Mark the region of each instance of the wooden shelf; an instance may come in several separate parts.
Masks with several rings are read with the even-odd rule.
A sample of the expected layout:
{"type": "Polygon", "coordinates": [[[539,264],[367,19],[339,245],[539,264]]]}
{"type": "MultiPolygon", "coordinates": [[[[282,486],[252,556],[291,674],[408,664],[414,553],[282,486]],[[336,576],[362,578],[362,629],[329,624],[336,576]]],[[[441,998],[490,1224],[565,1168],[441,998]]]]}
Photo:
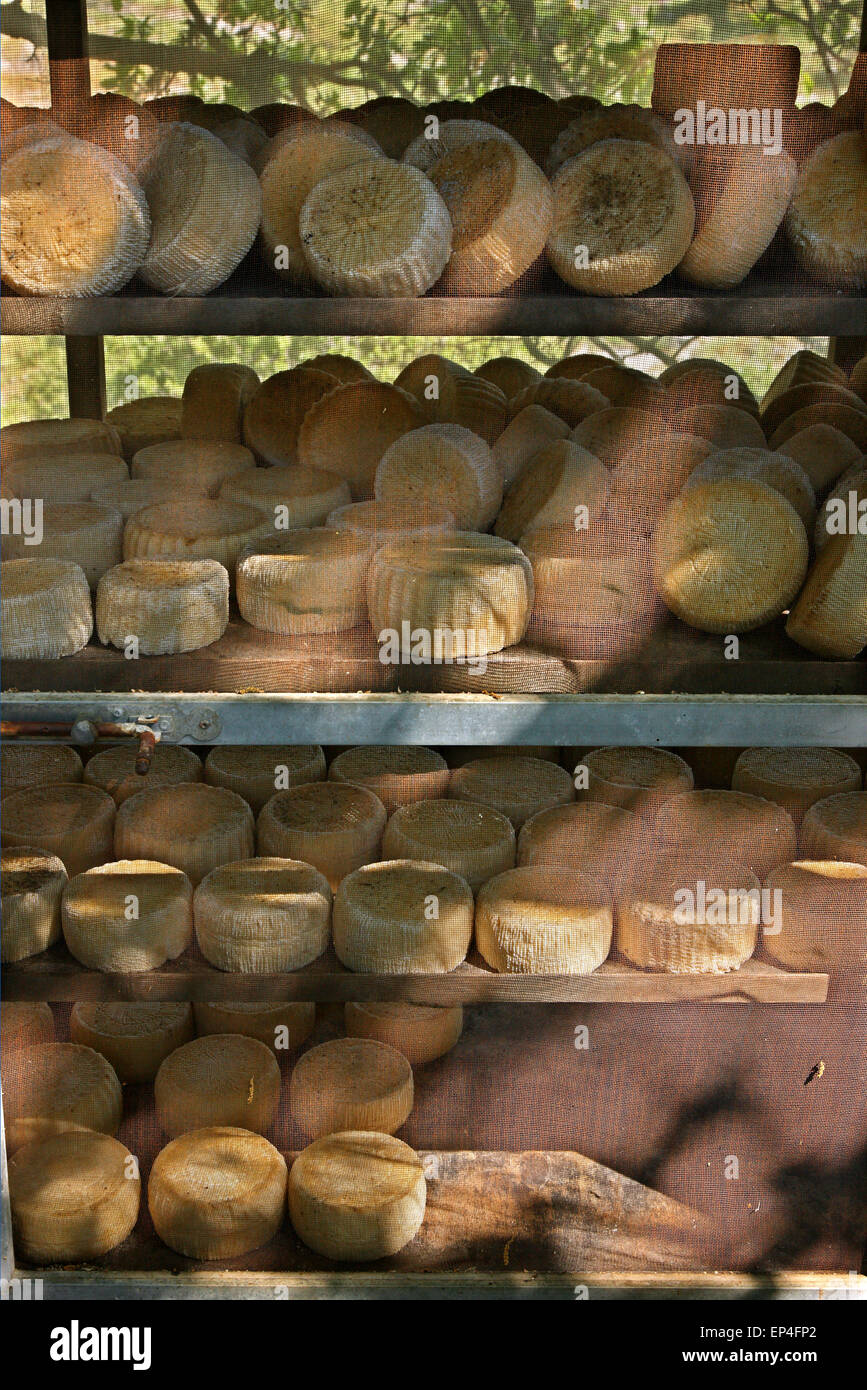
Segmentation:
{"type": "Polygon", "coordinates": [[[3,660],[3,690],[19,692],[200,692],[329,693],[406,691],[459,693],[668,694],[867,695],[867,660],[823,661],[786,638],[781,621],[742,637],[738,661],[724,659],[722,638],[694,631],[673,620],[605,659],[563,657],[523,643],[490,656],[484,674],[472,675],[464,665],[392,666],[380,663],[374,631],[368,624],[334,636],[291,638],[260,632],[234,617],[222,638],[207,647],[184,655],[127,660],[121,651],[92,642],[75,656],[52,660],[3,660]]]}
{"type": "Polygon", "coordinates": [[[493,972],[476,952],[454,972],[406,976],[359,974],[344,969],[331,949],[310,965],[292,974],[253,975],[219,971],[206,962],[195,947],[157,970],[132,974],[114,974],[89,970],[76,961],[62,944],[38,955],[3,968],[3,998],[12,1001],[217,1001],[264,1001],[311,1000],[327,1004],[349,1000],[401,1000],[423,1004],[488,1003],[555,1003],[664,1004],[673,1002],[822,1004],[827,998],[829,975],[787,972],[761,960],[751,960],[732,974],[681,976],[646,973],[618,960],[609,960],[588,976],[509,975],[493,972]]]}

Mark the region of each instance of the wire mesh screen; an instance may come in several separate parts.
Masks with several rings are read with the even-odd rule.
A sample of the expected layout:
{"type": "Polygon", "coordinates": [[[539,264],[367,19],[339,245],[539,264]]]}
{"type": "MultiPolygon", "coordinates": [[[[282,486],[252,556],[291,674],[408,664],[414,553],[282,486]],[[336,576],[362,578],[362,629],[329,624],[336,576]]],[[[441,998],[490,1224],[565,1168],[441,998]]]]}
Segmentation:
{"type": "Polygon", "coordinates": [[[867,754],[814,750],[506,749],[214,749],[205,759],[160,749],[143,780],[131,750],[94,752],[79,783],[34,787],[59,752],[7,744],[4,755],[4,959],[9,978],[36,981],[46,967],[63,968],[81,1003],[3,1005],[3,1089],[17,1237],[25,1265],[87,1261],[102,1270],[305,1270],[357,1266],[401,1270],[860,1270],[863,1250],[867,959],[867,754]],[[421,1228],[381,1264],[321,1243],[295,1211],[252,1239],[239,1201],[239,1246],[195,1246],[208,1223],[200,1192],[184,1215],[166,1216],[153,1163],[182,1134],[215,1125],[241,1126],[290,1156],[329,1133],[360,1129],[392,1133],[421,1157],[428,1203],[421,1228]],[[39,1259],[33,1208],[15,1208],[17,1175],[50,1162],[55,1177],[83,1140],[74,1124],[113,1134],[138,1161],[142,1200],[99,1253],[55,1219],[55,1257],[39,1259]],[[321,986],[349,980],[387,1003],[275,1004],[282,985],[317,975],[321,986]],[[116,801],[114,836],[103,849],[70,827],[70,791],[116,801]],[[167,972],[203,1003],[104,1004],[106,973],[121,970],[138,998],[160,996],[167,972]],[[239,862],[212,804],[222,799],[256,813],[255,858],[239,862]],[[52,926],[32,906],[61,873],[52,926]],[[584,1003],[527,1003],[541,984],[554,1001],[559,983],[584,1003]],[[266,796],[292,770],[319,778],[266,796]],[[508,986],[510,1003],[481,1003],[490,982],[508,986]],[[44,859],[33,848],[35,815],[43,827],[44,859]],[[229,1002],[239,981],[248,1003],[229,1002]]]}

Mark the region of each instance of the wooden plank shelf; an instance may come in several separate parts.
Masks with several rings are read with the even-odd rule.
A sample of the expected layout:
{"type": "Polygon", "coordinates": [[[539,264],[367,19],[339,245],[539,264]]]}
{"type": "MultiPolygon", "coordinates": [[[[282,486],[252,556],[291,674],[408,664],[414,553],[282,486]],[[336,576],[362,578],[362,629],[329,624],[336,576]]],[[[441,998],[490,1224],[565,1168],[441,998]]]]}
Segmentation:
{"type": "Polygon", "coordinates": [[[302,1000],[332,1003],[350,1000],[400,1000],[422,1004],[549,1003],[664,1004],[694,1002],[715,1003],[823,1004],[828,996],[829,975],[787,972],[765,961],[753,958],[732,974],[679,976],[645,972],[616,959],[608,960],[587,976],[513,975],[494,973],[475,951],[466,962],[448,974],[388,975],[363,974],[346,971],[331,949],[300,972],[258,975],[219,971],[206,962],[195,946],[158,970],[131,974],[91,971],[76,961],[61,943],[38,955],[3,967],[3,998],[12,1001],[152,1001],[277,1001],[302,1000]]]}
{"type": "Polygon", "coordinates": [[[334,636],[290,638],[258,631],[235,616],[219,641],[190,654],[129,660],[119,650],[102,646],[95,640],[74,656],[51,660],[4,659],[2,666],[3,690],[19,692],[251,692],[278,693],[387,691],[554,694],[734,694],[867,696],[867,660],[826,661],[811,655],[786,637],[781,621],[741,637],[739,660],[726,660],[721,638],[692,630],[672,620],[616,656],[569,658],[523,643],[488,656],[485,672],[473,675],[466,665],[398,666],[382,665],[373,629],[368,624],[334,636]]]}

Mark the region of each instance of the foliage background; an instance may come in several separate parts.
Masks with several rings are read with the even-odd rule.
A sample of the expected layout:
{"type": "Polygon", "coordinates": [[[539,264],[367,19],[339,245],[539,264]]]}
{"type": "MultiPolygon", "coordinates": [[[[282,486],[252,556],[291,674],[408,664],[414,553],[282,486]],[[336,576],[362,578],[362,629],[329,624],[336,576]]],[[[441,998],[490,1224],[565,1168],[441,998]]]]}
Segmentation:
{"type": "MultiPolygon", "coordinates": [[[[420,103],[446,96],[470,99],[503,82],[527,83],[556,97],[586,91],[605,99],[649,102],[656,47],[665,40],[795,42],[802,52],[800,99],[832,101],[845,89],[857,47],[861,0],[594,0],[88,0],[92,87],[140,98],[186,90],[248,108],[269,100],[297,101],[324,115],[381,94],[403,94],[420,103]]],[[[471,367],[504,352],[546,366],[568,351],[605,348],[626,361],[655,369],[683,355],[706,354],[722,357],[743,373],[755,390],[763,390],[782,361],[799,345],[825,348],[825,339],[717,339],[703,343],[688,339],[474,339],[470,340],[211,338],[149,338],[106,339],[108,405],[121,401],[127,375],[137,376],[140,393],[179,393],[188,369],[205,360],[245,360],[262,376],[320,351],[350,351],[384,379],[392,379],[416,352],[437,349],[471,367]]],[[[21,338],[3,342],[2,422],[66,413],[67,405],[62,339],[21,338]]],[[[3,96],[20,103],[49,104],[43,0],[10,0],[2,5],[3,96]]]]}

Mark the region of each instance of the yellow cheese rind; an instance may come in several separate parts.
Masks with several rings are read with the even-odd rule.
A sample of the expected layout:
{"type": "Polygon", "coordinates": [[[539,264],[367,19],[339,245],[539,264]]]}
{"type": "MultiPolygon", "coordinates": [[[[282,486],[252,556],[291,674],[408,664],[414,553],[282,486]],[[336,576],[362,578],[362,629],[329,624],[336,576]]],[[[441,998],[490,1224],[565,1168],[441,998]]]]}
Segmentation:
{"type": "Polygon", "coordinates": [[[254,820],[249,806],[239,795],[225,788],[212,787],[202,783],[184,783],[138,793],[128,798],[119,809],[115,829],[114,850],[118,858],[151,858],[174,866],[186,873],[194,885],[221,864],[253,856],[255,845],[254,820]]]}
{"type": "Polygon", "coordinates": [[[344,1005],[344,1024],[348,1036],[368,1038],[390,1045],[402,1053],[412,1066],[423,1065],[445,1054],[457,1044],[463,1028],[463,1009],[461,1005],[447,1006],[426,1006],[399,1002],[351,1002],[344,1005]]]}
{"type": "Polygon", "coordinates": [[[146,774],[136,773],[138,748],[132,741],[107,748],[89,758],[84,773],[84,782],[108,793],[119,807],[132,794],[159,786],[201,781],[203,777],[202,762],[192,750],[182,745],[173,745],[160,742],[155,745],[146,774]]]}
{"type": "Polygon", "coordinates": [[[391,1135],[406,1121],[412,1108],[414,1091],[412,1069],[406,1057],[393,1046],[366,1038],[345,1037],[323,1043],[303,1054],[293,1070],[289,1088],[290,1111],[309,1141],[350,1128],[363,1127],[391,1135]]]}
{"type": "Polygon", "coordinates": [[[318,782],[304,784],[276,793],[265,805],[257,820],[258,854],[304,860],[320,871],[335,891],[345,874],[378,859],[386,818],[385,808],[372,791],[349,783],[318,782]]]}
{"type": "Polygon", "coordinates": [[[38,1266],[81,1262],[100,1258],[121,1243],[132,1231],[138,1218],[141,1186],[136,1162],[125,1146],[110,1136],[86,1131],[69,1131],[19,1147],[9,1163],[9,1187],[16,1254],[38,1266]]]}
{"type": "Polygon", "coordinates": [[[257,1039],[237,1034],[214,1034],[197,1038],[174,1050],[159,1067],[154,1084],[154,1096],[158,1118],[163,1129],[173,1137],[208,1126],[235,1126],[261,1134],[269,1128],[275,1116],[280,1090],[280,1070],[273,1052],[257,1039]]]}
{"type": "Polygon", "coordinates": [[[516,868],[491,879],[479,890],[476,909],[476,942],[481,955],[495,971],[513,974],[590,974],[604,961],[610,951],[614,922],[612,889],[604,881],[565,867],[547,865],[516,868]]]}
{"type": "Polygon", "coordinates": [[[109,1062],[92,1048],[74,1043],[50,1042],[31,1048],[21,1055],[10,1086],[4,1086],[4,1112],[8,1123],[32,1117],[44,1121],[46,1134],[55,1125],[74,1124],[106,1134],[115,1134],[121,1123],[123,1104],[120,1082],[109,1062]]]}
{"type": "Polygon", "coordinates": [[[730,863],[723,868],[715,867],[713,847],[706,857],[680,860],[674,857],[652,869],[643,880],[636,880],[619,894],[616,905],[616,947],[630,963],[643,969],[672,974],[723,974],[738,969],[755,951],[761,917],[760,880],[747,869],[730,863]],[[710,897],[715,891],[724,894],[718,909],[710,897]],[[700,884],[704,886],[706,901],[702,905],[700,884]],[[677,897],[686,892],[692,893],[692,900],[677,897]]]}
{"type": "Polygon", "coordinates": [[[382,855],[389,860],[407,859],[441,864],[465,880],[475,893],[489,877],[514,867],[516,850],[515,829],[507,817],[486,806],[444,798],[426,800],[401,807],[389,819],[382,841],[382,855]]]}
{"type": "Polygon", "coordinates": [[[422,800],[446,796],[450,777],[447,761],[433,749],[410,745],[363,745],[345,750],[332,760],[328,772],[329,780],[350,782],[368,787],[380,800],[390,816],[399,806],[422,800]]]}
{"type": "Polygon", "coordinates": [[[583,757],[576,771],[586,768],[587,787],[578,790],[578,800],[605,803],[627,809],[639,815],[654,816],[666,800],[675,795],[692,790],[694,783],[692,770],[683,758],[669,750],[652,747],[597,747],[583,757]]]}
{"type": "Polygon", "coordinates": [[[267,1003],[197,1003],[193,1007],[197,1035],[236,1033],[255,1038],[271,1048],[278,1057],[285,1052],[297,1049],[312,1033],[316,1019],[316,1004],[311,1002],[267,1003]]]}
{"type": "Polygon", "coordinates": [[[795,825],[790,815],[780,806],[761,797],[734,790],[708,789],[681,793],[667,799],[658,810],[653,826],[655,850],[662,861],[669,857],[672,850],[683,856],[745,866],[763,880],[775,865],[795,858],[798,838],[795,825]]]}
{"type": "Polygon", "coordinates": [[[473,933],[473,893],[465,879],[435,863],[404,859],[384,861],[357,869],[343,879],[335,897],[333,924],[335,950],[342,963],[352,971],[375,974],[417,974],[447,972],[456,968],[465,958],[473,933]]]}
{"type": "Polygon", "coordinates": [[[60,903],[67,876],[63,863],[57,856],[37,848],[17,846],[0,852],[0,884],[2,895],[1,959],[3,963],[10,963],[42,952],[60,938],[60,903]]]}
{"type": "Polygon", "coordinates": [[[115,816],[114,802],[104,791],[78,783],[61,784],[19,790],[4,799],[1,843],[5,846],[32,845],[36,840],[40,848],[55,853],[62,861],[70,877],[111,859],[115,816]]]}
{"type": "Polygon", "coordinates": [[[779,916],[772,926],[764,928],[762,939],[764,954],[783,969],[801,972],[837,972],[862,970],[867,959],[867,865],[836,860],[801,860],[775,867],[766,879],[765,887],[772,896],[779,893],[779,916]]]}
{"type": "Polygon", "coordinates": [[[774,748],[750,748],[741,753],[735,765],[731,783],[732,789],[759,796],[777,803],[791,815],[798,826],[811,805],[832,795],[860,790],[862,785],[861,769],[855,759],[838,749],[800,747],[796,749],[774,748]]]}
{"type": "Polygon", "coordinates": [[[194,1035],[192,1007],[189,1003],[75,1003],[70,1016],[70,1037],[72,1041],[90,1047],[106,1058],[122,1083],[140,1084],[153,1081],[161,1063],[176,1048],[191,1040],[194,1035]]]}
{"type": "Polygon", "coordinates": [[[217,745],[209,753],[204,765],[204,778],[210,785],[226,787],[244,798],[256,816],[276,792],[292,786],[325,779],[326,766],[324,752],[319,745],[275,745],[257,747],[244,745],[217,745]]]}
{"type": "Polygon", "coordinates": [[[452,771],[449,786],[449,797],[489,806],[509,818],[517,832],[528,818],[549,807],[566,804],[574,800],[575,790],[570,774],[554,762],[538,758],[513,755],[478,759],[452,771]]]}
{"type": "Polygon", "coordinates": [[[92,635],[93,625],[90,590],[86,575],[79,565],[67,560],[27,558],[2,561],[0,568],[0,650],[6,659],[54,659],[75,654],[85,646],[92,635]]]}
{"type": "Polygon", "coordinates": [[[867,791],[853,791],[835,795],[813,804],[804,816],[801,828],[801,850],[806,858],[867,863],[867,791]]]}
{"type": "Polygon", "coordinates": [[[196,937],[204,957],[219,969],[244,973],[277,973],[298,970],[319,957],[329,944],[332,894],[326,878],[310,865],[297,860],[274,858],[254,858],[220,866],[204,878],[195,891],[194,910],[196,937]]]}
{"type": "Polygon", "coordinates": [[[52,784],[81,782],[83,775],[83,763],[77,751],[69,745],[57,743],[28,744],[5,740],[0,747],[0,796],[5,797],[14,791],[27,787],[52,784]]]}
{"type": "Polygon", "coordinates": [[[185,950],[192,938],[192,885],[185,874],[170,865],[146,859],[120,860],[74,875],[64,890],[62,912],[64,941],[72,955],[90,969],[108,972],[130,973],[155,969],[185,950]]]}

